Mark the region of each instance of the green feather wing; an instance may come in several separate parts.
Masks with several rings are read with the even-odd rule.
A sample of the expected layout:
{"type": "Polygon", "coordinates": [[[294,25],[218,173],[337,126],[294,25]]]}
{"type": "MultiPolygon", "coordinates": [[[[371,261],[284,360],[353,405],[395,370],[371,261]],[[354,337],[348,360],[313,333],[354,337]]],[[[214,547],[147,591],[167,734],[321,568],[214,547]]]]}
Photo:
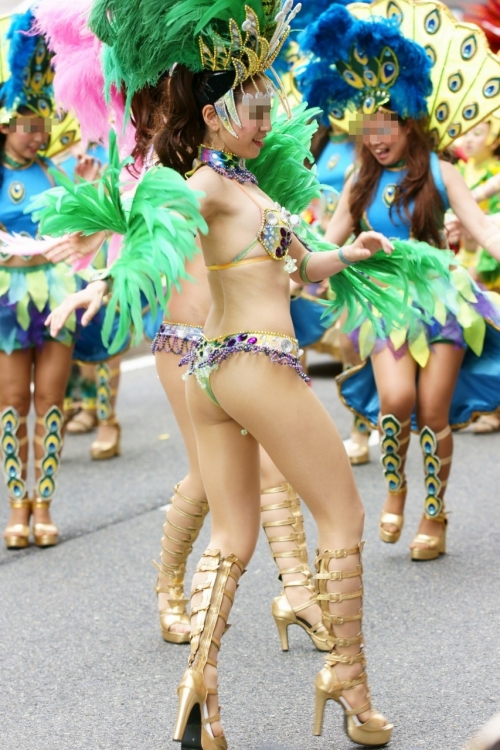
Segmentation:
{"type": "Polygon", "coordinates": [[[285,113],[278,115],[275,107],[272,114],[272,131],[266,135],[263,147],[258,157],[247,162],[248,167],[258,180],[260,188],[275,201],[293,213],[300,213],[305,210],[312,200],[321,194],[315,169],[308,169],[305,165],[305,160],[314,161],[310,148],[311,140],[318,127],[315,118],[321,113],[318,108],[308,108],[304,102],[293,109],[291,120],[285,113]]]}
{"type": "Polygon", "coordinates": [[[110,136],[110,164],[99,182],[74,184],[59,172],[53,173],[59,185],[38,197],[34,202],[42,234],[58,236],[71,232],[81,232],[88,234],[104,230],[123,235],[121,254],[105,275],[112,281],[112,295],[107,308],[103,330],[103,342],[108,345],[115,313],[119,310],[119,328],[108,350],[114,354],[124,342],[132,327],[134,331],[133,340],[137,344],[142,337],[143,330],[141,294],[156,314],[158,303],[165,307],[172,285],[178,284],[179,279],[186,278],[185,263],[199,251],[195,242],[196,233],[208,231],[199,209],[199,193],[192,191],[179,173],[164,167],[155,167],[148,171],[139,183],[133,196],[120,196],[119,176],[125,163],[120,164],[116,143],[116,136],[113,132],[110,136]]]}

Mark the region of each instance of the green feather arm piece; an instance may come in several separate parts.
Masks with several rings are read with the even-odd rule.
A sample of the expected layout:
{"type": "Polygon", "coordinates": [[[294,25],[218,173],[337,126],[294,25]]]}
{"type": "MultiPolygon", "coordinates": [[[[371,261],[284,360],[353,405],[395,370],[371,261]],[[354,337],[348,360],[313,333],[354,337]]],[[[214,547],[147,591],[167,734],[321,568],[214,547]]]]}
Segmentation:
{"type": "Polygon", "coordinates": [[[121,254],[105,275],[112,281],[112,295],[107,307],[103,331],[103,342],[108,345],[115,313],[119,310],[119,328],[109,348],[111,354],[118,351],[133,327],[133,343],[139,343],[143,333],[142,309],[144,297],[155,316],[159,303],[164,307],[167,302],[171,286],[178,284],[179,279],[189,278],[184,266],[199,250],[194,239],[198,232],[207,233],[207,226],[199,210],[199,199],[203,194],[190,189],[183,178],[173,170],[161,166],[151,168],[138,184],[134,194],[121,196],[119,178],[122,168],[128,161],[120,163],[116,143],[116,136],[113,132],[110,137],[110,163],[102,178],[96,183],[80,183],[76,185],[58,172],[53,174],[59,185],[37,197],[34,203],[42,234],[60,236],[70,232],[92,233],[104,230],[123,235],[121,254]]]}
{"type": "MultiPolygon", "coordinates": [[[[368,259],[348,267],[330,278],[332,299],[326,302],[324,316],[331,315],[337,319],[345,309],[347,314],[343,329],[351,332],[365,317],[371,321],[377,334],[382,336],[384,330],[380,324],[383,317],[385,330],[407,326],[411,332],[420,320],[429,321],[434,312],[436,281],[450,282],[450,267],[454,262],[453,253],[433,247],[424,242],[393,240],[394,252],[390,255],[380,251],[368,259]],[[411,299],[418,299],[422,309],[418,309],[411,305],[411,299]]],[[[296,235],[314,251],[332,250],[334,246],[321,240],[303,223],[296,235]]]]}
{"type": "Polygon", "coordinates": [[[288,119],[285,113],[278,115],[275,107],[272,113],[272,130],[266,135],[264,144],[258,157],[247,161],[247,166],[257,179],[261,189],[275,201],[292,213],[302,213],[313,199],[321,195],[315,168],[309,170],[305,165],[305,160],[314,161],[310,148],[311,140],[318,127],[316,118],[322,110],[316,108],[308,108],[306,103],[302,103],[293,109],[292,118],[288,119]]]}

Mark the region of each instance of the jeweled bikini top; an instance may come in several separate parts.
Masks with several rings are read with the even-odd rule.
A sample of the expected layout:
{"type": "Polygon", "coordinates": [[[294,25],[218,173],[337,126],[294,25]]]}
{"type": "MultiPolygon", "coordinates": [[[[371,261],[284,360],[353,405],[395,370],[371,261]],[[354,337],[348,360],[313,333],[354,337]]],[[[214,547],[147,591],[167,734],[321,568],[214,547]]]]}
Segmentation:
{"type": "Polygon", "coordinates": [[[242,186],[246,182],[257,184],[256,178],[246,169],[244,160],[227,153],[216,151],[202,145],[199,150],[198,158],[200,162],[209,166],[221,175],[234,180],[236,185],[258,206],[262,217],[262,222],[255,240],[234,258],[231,262],[224,264],[215,264],[206,267],[210,271],[221,270],[242,265],[270,260],[285,260],[285,271],[292,274],[296,269],[296,261],[288,256],[288,252],[293,236],[293,230],[300,222],[299,217],[290,213],[276,203],[273,207],[264,207],[242,186]],[[266,251],[267,255],[249,258],[245,257],[260,243],[266,251]]]}

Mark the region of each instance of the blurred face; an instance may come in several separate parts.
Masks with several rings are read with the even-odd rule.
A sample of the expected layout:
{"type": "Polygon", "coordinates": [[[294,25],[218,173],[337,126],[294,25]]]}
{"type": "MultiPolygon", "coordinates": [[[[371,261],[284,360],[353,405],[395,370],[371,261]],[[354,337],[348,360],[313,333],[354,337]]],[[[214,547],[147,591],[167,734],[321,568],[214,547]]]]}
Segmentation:
{"type": "Polygon", "coordinates": [[[473,158],[477,161],[481,161],[491,156],[494,150],[495,144],[488,146],[487,141],[490,134],[490,123],[480,123],[462,137],[461,142],[461,148],[468,158],[473,158]]]}
{"type": "Polygon", "coordinates": [[[243,94],[256,94],[256,85],[261,93],[266,93],[264,85],[260,80],[256,80],[255,85],[250,81],[244,84],[243,92],[239,89],[235,92],[236,109],[241,123],[241,128],[231,119],[231,123],[238,137],[235,137],[228,132],[216,114],[213,106],[207,105],[203,110],[203,114],[207,127],[207,144],[218,150],[225,150],[239,157],[250,159],[257,157],[263,145],[266,135],[271,129],[271,98],[260,100],[251,95],[247,100],[243,94]]]}
{"type": "Polygon", "coordinates": [[[5,148],[8,155],[20,162],[32,160],[40,149],[48,140],[48,136],[47,129],[52,120],[39,117],[26,115],[19,115],[13,118],[9,124],[0,126],[0,132],[6,135],[6,141],[5,148]]]}
{"type": "Polygon", "coordinates": [[[387,166],[393,165],[400,161],[404,156],[407,144],[408,125],[400,123],[396,115],[389,113],[380,111],[375,114],[367,117],[363,121],[362,135],[361,138],[362,142],[370,151],[380,164],[387,166]]]}

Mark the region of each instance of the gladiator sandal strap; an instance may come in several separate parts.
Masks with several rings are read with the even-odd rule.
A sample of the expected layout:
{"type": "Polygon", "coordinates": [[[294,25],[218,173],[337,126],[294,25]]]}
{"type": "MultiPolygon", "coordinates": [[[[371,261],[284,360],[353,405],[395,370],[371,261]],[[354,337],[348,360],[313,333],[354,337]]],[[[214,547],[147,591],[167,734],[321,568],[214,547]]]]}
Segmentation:
{"type": "Polygon", "coordinates": [[[381,461],[384,471],[384,476],[386,480],[389,492],[394,493],[400,493],[406,489],[406,482],[404,470],[404,465],[406,457],[401,455],[401,448],[409,442],[410,438],[410,433],[404,437],[401,437],[402,433],[410,424],[410,419],[401,422],[392,414],[382,415],[379,420],[379,427],[381,435],[381,461]]]}
{"type": "MultiPolygon", "coordinates": [[[[262,526],[265,532],[273,557],[276,562],[280,559],[292,558],[300,560],[305,569],[302,571],[308,580],[312,577],[308,567],[307,554],[305,547],[305,536],[303,531],[297,530],[297,516],[293,514],[294,502],[290,494],[290,485],[285,483],[275,487],[261,490],[261,494],[286,493],[288,497],[280,503],[268,504],[261,507],[261,513],[288,510],[287,515],[278,520],[270,521],[262,521],[262,526]],[[268,528],[292,527],[293,531],[287,535],[281,536],[269,536],[268,528]],[[274,548],[274,543],[291,543],[292,549],[279,551],[274,548]]],[[[301,572],[294,569],[280,569],[279,577],[281,581],[283,574],[301,572]]],[[[299,525],[303,527],[302,516],[299,508],[300,518],[299,525]]]]}
{"type": "Polygon", "coordinates": [[[20,448],[25,446],[28,441],[27,436],[19,439],[18,434],[19,427],[26,425],[26,417],[21,417],[18,411],[13,407],[8,407],[0,413],[0,448],[2,456],[3,467],[10,504],[13,509],[18,509],[30,506],[30,501],[27,497],[26,481],[23,477],[25,465],[19,454],[20,448]]]}
{"type": "Polygon", "coordinates": [[[437,453],[439,442],[451,435],[451,429],[449,425],[437,434],[426,425],[421,431],[419,438],[423,454],[426,495],[424,503],[424,514],[427,519],[446,523],[446,515],[444,511],[444,500],[442,496],[448,481],[441,478],[441,469],[451,464],[452,456],[439,457],[437,453]]]}
{"type": "Polygon", "coordinates": [[[234,598],[234,593],[227,588],[228,579],[233,579],[235,583],[235,591],[238,587],[238,582],[245,569],[243,564],[236,555],[231,554],[226,557],[222,557],[219,550],[206,550],[195,572],[207,574],[202,582],[194,586],[192,593],[191,619],[192,617],[190,667],[202,672],[206,664],[216,667],[216,662],[208,656],[212,643],[218,651],[220,647],[220,641],[214,634],[219,618],[224,621],[224,634],[229,627],[227,620],[234,598]],[[224,609],[224,600],[229,601],[229,606],[224,609]],[[195,605],[193,599],[198,596],[199,600],[195,605]]]}
{"type": "Polygon", "coordinates": [[[171,499],[171,505],[177,514],[188,521],[185,526],[178,526],[170,517],[172,509],[167,510],[165,522],[163,526],[163,537],[161,541],[162,552],[159,563],[152,561],[160,574],[169,579],[169,585],[161,586],[159,582],[155,588],[156,593],[168,594],[174,600],[177,607],[181,598],[186,604],[183,595],[186,561],[200,532],[205,518],[209,510],[209,506],[206,500],[197,501],[192,499],[180,492],[178,483],[174,488],[174,495],[171,499]],[[176,501],[177,496],[194,511],[191,512],[181,509],[176,501]],[[163,558],[163,553],[174,559],[174,563],[166,563],[163,558]],[[180,533],[184,538],[172,535],[173,530],[180,533]]]}
{"type": "MultiPolygon", "coordinates": [[[[329,624],[332,635],[335,638],[332,626],[337,625],[339,626],[349,622],[362,621],[362,607],[360,606],[358,613],[353,615],[335,615],[330,612],[330,603],[341,603],[345,601],[358,599],[362,600],[363,594],[362,584],[356,591],[344,593],[337,593],[328,590],[328,582],[346,580],[353,578],[361,578],[363,570],[361,560],[361,554],[365,542],[354,547],[334,550],[318,551],[315,561],[316,574],[314,578],[317,594],[317,599],[322,608],[323,620],[329,624]],[[345,571],[329,570],[330,561],[337,559],[343,559],[353,555],[359,555],[360,562],[354,569],[345,571]]],[[[362,636],[357,636],[354,642],[362,644],[362,636]]]]}

